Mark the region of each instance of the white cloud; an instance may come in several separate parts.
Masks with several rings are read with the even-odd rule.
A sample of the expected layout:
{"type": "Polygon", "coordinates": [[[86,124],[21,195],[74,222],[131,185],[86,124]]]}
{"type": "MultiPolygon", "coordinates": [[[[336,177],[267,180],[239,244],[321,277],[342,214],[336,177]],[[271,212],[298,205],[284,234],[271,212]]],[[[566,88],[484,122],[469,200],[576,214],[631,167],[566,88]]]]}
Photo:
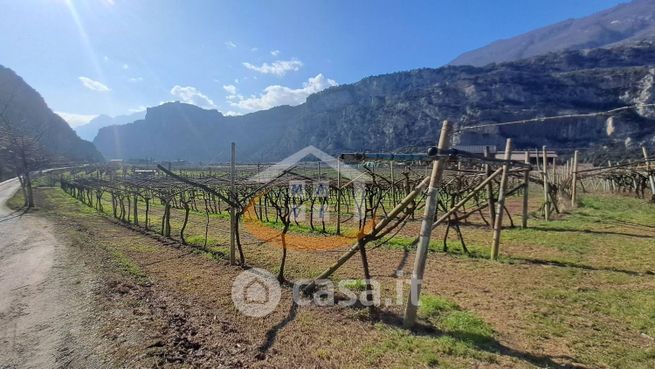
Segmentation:
{"type": "Polygon", "coordinates": [[[249,50],[252,52],[257,52],[259,49],[257,47],[253,47],[249,50]]]}
{"type": "Polygon", "coordinates": [[[236,95],[237,87],[233,85],[223,85],[223,89],[230,95],[236,95]]]}
{"type": "Polygon", "coordinates": [[[226,47],[231,48],[236,48],[237,46],[237,44],[232,41],[227,41],[224,43],[226,47]]]}
{"type": "Polygon", "coordinates": [[[186,103],[195,105],[203,108],[210,109],[214,109],[217,107],[211,99],[202,93],[194,87],[190,86],[183,86],[175,85],[170,92],[172,96],[176,97],[180,101],[186,103]]]}
{"type": "Polygon", "coordinates": [[[272,50],[274,51],[270,51],[270,54],[275,57],[279,55],[280,54],[280,50],[272,50]]]}
{"type": "Polygon", "coordinates": [[[141,82],[143,81],[143,77],[131,77],[133,78],[128,78],[128,82],[134,83],[141,82]]]}
{"type": "Polygon", "coordinates": [[[122,69],[126,70],[129,69],[129,65],[127,64],[123,64],[122,67],[122,69]]]}
{"type": "Polygon", "coordinates": [[[102,83],[89,78],[88,77],[80,76],[79,79],[85,87],[93,91],[102,92],[107,92],[111,91],[109,87],[102,83]]]}
{"type": "Polygon", "coordinates": [[[55,113],[65,120],[71,127],[76,127],[87,123],[94,118],[99,115],[78,114],[74,113],[69,113],[56,111],[55,113]]]}
{"type": "Polygon", "coordinates": [[[302,61],[296,60],[289,60],[285,61],[279,60],[272,63],[273,64],[263,63],[260,67],[247,62],[242,63],[246,68],[263,74],[272,74],[280,77],[284,76],[287,72],[292,71],[298,71],[303,65],[302,61]]]}
{"type": "Polygon", "coordinates": [[[298,105],[304,103],[307,97],[312,94],[333,86],[337,85],[336,81],[326,78],[322,73],[310,78],[304,83],[302,88],[294,89],[285,86],[273,85],[266,87],[263,92],[258,96],[252,96],[248,99],[241,96],[235,96],[228,99],[229,104],[242,110],[248,112],[267,109],[281,105],[298,105]]]}

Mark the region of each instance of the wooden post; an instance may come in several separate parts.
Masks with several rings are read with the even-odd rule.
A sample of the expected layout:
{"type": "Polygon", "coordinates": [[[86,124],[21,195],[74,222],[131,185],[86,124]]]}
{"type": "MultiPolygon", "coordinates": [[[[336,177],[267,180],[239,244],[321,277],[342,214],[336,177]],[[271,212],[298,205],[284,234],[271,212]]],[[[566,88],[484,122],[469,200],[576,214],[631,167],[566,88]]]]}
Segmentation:
{"type": "MultiPolygon", "coordinates": [[[[614,178],[610,178],[610,192],[613,193],[616,191],[615,183],[613,179],[614,178]]],[[[608,167],[610,168],[612,167],[612,163],[611,160],[608,160],[608,167]]]]}
{"type": "Polygon", "coordinates": [[[655,201],[655,179],[653,175],[650,171],[651,171],[651,163],[649,159],[647,150],[645,146],[642,146],[642,150],[644,158],[646,161],[647,168],[651,191],[651,201],[655,201]]]}
{"type": "MultiPolygon", "coordinates": [[[[388,215],[375,225],[369,236],[374,237],[380,232],[400,214],[404,210],[410,205],[419,194],[421,194],[429,182],[429,178],[425,178],[413,191],[409,192],[405,198],[392,210],[390,211],[388,215]]],[[[325,279],[330,276],[348,260],[359,251],[360,248],[359,239],[343,254],[342,254],[336,262],[325,270],[303,289],[303,293],[310,293],[315,288],[317,281],[325,279]]]]}
{"type": "MultiPolygon", "coordinates": [[[[236,235],[236,209],[231,205],[229,215],[230,213],[230,264],[235,266],[236,262],[235,257],[236,235]]],[[[236,203],[236,195],[235,184],[236,170],[235,166],[236,160],[236,145],[233,141],[231,145],[230,178],[230,200],[234,203],[236,203]]]]}
{"type": "MultiPolygon", "coordinates": [[[[524,184],[523,197],[522,220],[522,229],[526,229],[528,225],[528,213],[529,191],[529,181],[530,171],[527,167],[524,173],[524,184]]],[[[529,151],[526,150],[525,155],[525,160],[524,160],[526,164],[530,165],[530,158],[529,151]]]]}
{"type": "MultiPolygon", "coordinates": [[[[427,194],[424,215],[421,226],[419,242],[417,246],[416,257],[411,280],[410,295],[406,307],[404,319],[404,328],[411,328],[415,322],[418,307],[423,276],[425,268],[428,249],[437,206],[438,188],[447,162],[445,158],[441,157],[436,160],[433,163],[427,194]]],[[[446,119],[442,125],[438,144],[437,148],[439,153],[450,148],[451,130],[451,123],[446,119]]]]}
{"type": "Polygon", "coordinates": [[[578,177],[577,179],[578,161],[578,153],[577,149],[574,153],[573,162],[571,190],[571,205],[574,209],[577,205],[577,183],[578,177]]]}
{"type": "Polygon", "coordinates": [[[550,221],[550,207],[549,194],[548,171],[547,173],[548,163],[546,146],[542,146],[543,163],[542,174],[544,190],[544,217],[546,221],[550,221]]]}
{"type": "Polygon", "coordinates": [[[551,174],[550,178],[552,178],[553,183],[556,184],[558,183],[557,166],[556,159],[557,158],[553,157],[551,170],[551,174]]]}
{"type": "Polygon", "coordinates": [[[135,193],[133,197],[133,220],[134,224],[138,226],[139,225],[138,214],[138,210],[137,206],[138,198],[137,194],[135,193]]]}
{"type": "Polygon", "coordinates": [[[507,138],[506,144],[503,168],[497,204],[496,219],[495,218],[491,255],[491,260],[496,260],[499,252],[499,245],[504,211],[505,195],[508,175],[512,149],[512,142],[510,138],[507,138]]]}
{"type": "Polygon", "coordinates": [[[337,196],[337,200],[336,229],[336,234],[340,236],[341,212],[341,159],[337,159],[337,189],[338,187],[337,196]]]}
{"type": "Polygon", "coordinates": [[[390,166],[391,186],[391,191],[392,205],[396,206],[396,200],[395,183],[394,166],[394,162],[392,159],[390,162],[390,166]]]}
{"type": "MultiPolygon", "coordinates": [[[[488,208],[490,219],[490,223],[492,227],[495,222],[495,210],[494,206],[493,187],[493,182],[488,182],[487,187],[488,208]]],[[[484,145],[484,157],[489,159],[490,155],[489,147],[484,145]]],[[[488,178],[491,173],[491,169],[488,163],[485,166],[485,174],[488,178]]]]}

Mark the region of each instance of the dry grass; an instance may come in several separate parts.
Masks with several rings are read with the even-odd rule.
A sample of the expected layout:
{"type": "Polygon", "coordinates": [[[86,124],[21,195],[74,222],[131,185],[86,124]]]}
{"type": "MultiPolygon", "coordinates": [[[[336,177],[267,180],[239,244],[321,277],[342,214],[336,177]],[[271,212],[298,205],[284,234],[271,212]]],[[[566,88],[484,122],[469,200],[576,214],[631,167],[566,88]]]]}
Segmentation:
{"type": "MultiPolygon", "coordinates": [[[[500,262],[488,261],[490,230],[479,223],[465,226],[463,232],[473,256],[462,256],[453,237],[450,253],[441,252],[442,229],[436,231],[425,277],[426,303],[421,311],[424,327],[413,333],[397,328],[401,306],[384,307],[383,321],[373,325],[365,320],[366,309],[304,307],[290,311],[290,290],[285,290],[279,309],[265,319],[245,318],[234,309],[230,297],[231,280],[241,271],[201,252],[168,246],[137,233],[125,230],[56,189],[40,190],[53,214],[83,225],[84,232],[94,232],[92,247],[107,248],[126,277],[150,286],[147,291],[127,294],[136,299],[148,298],[171,307],[184,317],[184,327],[199,332],[192,340],[208,353],[217,353],[224,364],[236,359],[246,367],[414,368],[419,367],[521,367],[655,368],[655,279],[652,262],[655,258],[655,207],[638,199],[616,196],[584,196],[583,207],[549,224],[532,218],[530,230],[512,229],[504,230],[500,262]]],[[[392,297],[397,281],[392,276],[399,266],[409,276],[414,254],[402,251],[403,238],[370,252],[372,273],[384,290],[383,297],[392,297]]],[[[338,251],[290,251],[286,276],[291,280],[315,275],[337,258],[338,251]]],[[[248,264],[276,271],[281,249],[244,233],[243,241],[248,264]]],[[[165,338],[161,358],[170,366],[219,364],[202,355],[196,360],[193,355],[200,348],[184,351],[183,363],[170,362],[167,355],[177,350],[173,338],[165,338]]],[[[227,222],[220,217],[210,217],[210,245],[226,251],[227,222]]],[[[204,242],[204,214],[193,212],[186,239],[197,242],[200,234],[204,242]]],[[[361,263],[356,257],[339,270],[334,279],[361,279],[361,263]]],[[[172,317],[152,307],[148,312],[163,322],[158,334],[169,337],[172,317]]],[[[416,223],[408,225],[402,234],[408,238],[416,234],[416,223]]],[[[173,227],[178,227],[182,216],[174,210],[173,227]]],[[[135,358],[142,347],[131,347],[135,358]]],[[[533,200],[530,205],[536,210],[539,201],[533,200]]]]}

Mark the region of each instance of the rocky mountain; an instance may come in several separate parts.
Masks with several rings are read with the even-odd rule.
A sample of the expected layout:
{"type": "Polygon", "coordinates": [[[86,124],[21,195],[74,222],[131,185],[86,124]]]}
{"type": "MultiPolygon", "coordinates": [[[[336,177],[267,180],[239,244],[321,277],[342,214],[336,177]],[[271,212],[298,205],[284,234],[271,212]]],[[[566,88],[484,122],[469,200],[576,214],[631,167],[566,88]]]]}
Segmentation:
{"type": "Polygon", "coordinates": [[[492,63],[512,61],[563,50],[576,50],[589,48],[608,47],[631,43],[640,40],[655,40],[655,0],[635,0],[594,14],[583,18],[567,20],[507,39],[497,41],[481,48],[464,53],[451,62],[452,65],[466,65],[481,66],[492,63]]]}
{"type": "MultiPolygon", "coordinates": [[[[91,162],[102,161],[103,157],[96,149],[92,143],[80,139],[64,120],[53,112],[47,105],[41,96],[11,69],[0,66],[0,114],[2,114],[2,125],[8,124],[13,134],[33,139],[37,142],[43,155],[47,157],[50,163],[75,162],[91,162]]],[[[6,177],[14,175],[12,162],[5,155],[0,162],[0,177],[6,177]]],[[[4,150],[0,146],[0,151],[4,150]]]]}
{"type": "MultiPolygon", "coordinates": [[[[610,48],[565,51],[513,62],[476,67],[468,66],[449,66],[433,69],[421,69],[366,78],[356,83],[334,87],[310,96],[304,104],[294,107],[284,106],[236,117],[226,117],[215,111],[207,111],[191,105],[172,103],[148,109],[145,119],[131,124],[102,128],[93,142],[107,158],[150,158],[162,160],[225,161],[229,158],[229,141],[237,142],[239,160],[268,162],[277,160],[310,144],[330,152],[422,149],[436,142],[443,118],[453,120],[460,129],[473,125],[563,114],[603,111],[630,104],[655,102],[655,42],[641,42],[610,48]]],[[[655,132],[655,110],[650,108],[618,112],[611,117],[601,116],[526,125],[496,126],[458,133],[456,141],[463,144],[503,144],[505,137],[513,137],[516,147],[531,148],[547,145],[553,147],[582,147],[611,144],[630,145],[653,139],[655,132]]]]}
{"type": "Polygon", "coordinates": [[[112,117],[103,114],[96,117],[87,123],[76,127],[74,129],[78,136],[87,141],[92,141],[97,134],[99,129],[107,126],[116,125],[121,125],[145,118],[145,111],[141,111],[130,114],[112,117]]]}

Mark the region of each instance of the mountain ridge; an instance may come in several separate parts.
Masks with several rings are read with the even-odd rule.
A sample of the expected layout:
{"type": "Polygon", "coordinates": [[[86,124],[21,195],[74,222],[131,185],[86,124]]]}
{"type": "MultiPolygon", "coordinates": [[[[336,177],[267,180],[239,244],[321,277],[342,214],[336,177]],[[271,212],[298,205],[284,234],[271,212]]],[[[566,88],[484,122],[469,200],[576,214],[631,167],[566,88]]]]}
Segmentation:
{"type": "MultiPolygon", "coordinates": [[[[0,105],[8,123],[14,131],[20,132],[27,137],[34,138],[39,134],[44,138],[38,141],[41,148],[49,158],[51,162],[95,162],[105,160],[92,143],[82,140],[64,120],[50,109],[41,95],[18,75],[12,70],[0,65],[0,105]]],[[[14,168],[11,162],[0,162],[0,177],[14,176],[14,168]]]]}
{"type": "Polygon", "coordinates": [[[498,40],[480,48],[466,52],[451,61],[450,65],[465,65],[482,66],[487,64],[518,60],[557,51],[617,46],[641,40],[655,40],[655,0],[635,0],[628,3],[623,3],[609,9],[603,10],[582,18],[569,19],[543,27],[506,39],[498,40]]]}
{"type": "Polygon", "coordinates": [[[110,116],[102,114],[94,118],[87,123],[73,128],[76,133],[83,139],[89,141],[93,141],[98,132],[99,129],[107,126],[116,125],[121,125],[145,118],[146,111],[145,111],[134,112],[134,113],[115,116],[110,116]]]}
{"type": "MultiPolygon", "coordinates": [[[[304,104],[292,107],[284,106],[236,117],[217,116],[200,124],[183,123],[167,121],[165,127],[147,114],[145,121],[136,121],[127,129],[122,126],[101,129],[94,142],[100,151],[109,158],[150,158],[164,160],[227,161],[229,142],[235,141],[239,148],[239,160],[258,161],[278,160],[310,144],[331,153],[350,151],[377,150],[391,151],[409,147],[426,147],[434,144],[443,119],[450,119],[460,126],[572,113],[608,110],[620,106],[654,101],[655,42],[641,42],[616,47],[559,52],[517,61],[479,67],[465,66],[447,66],[439,68],[425,68],[365,78],[357,83],[333,87],[309,96],[304,104]],[[159,151],[148,148],[154,145],[165,148],[159,151]],[[194,153],[184,156],[185,146],[194,153]],[[139,151],[130,151],[130,146],[140,146],[139,151]]],[[[513,137],[517,147],[532,147],[544,145],[584,146],[652,140],[655,125],[651,111],[641,112],[622,112],[610,123],[603,117],[557,122],[531,124],[523,127],[493,127],[458,135],[457,142],[465,144],[502,144],[505,137],[513,137]],[[609,125],[613,126],[611,134],[607,134],[609,125]]],[[[179,105],[182,111],[195,108],[179,105]]]]}

